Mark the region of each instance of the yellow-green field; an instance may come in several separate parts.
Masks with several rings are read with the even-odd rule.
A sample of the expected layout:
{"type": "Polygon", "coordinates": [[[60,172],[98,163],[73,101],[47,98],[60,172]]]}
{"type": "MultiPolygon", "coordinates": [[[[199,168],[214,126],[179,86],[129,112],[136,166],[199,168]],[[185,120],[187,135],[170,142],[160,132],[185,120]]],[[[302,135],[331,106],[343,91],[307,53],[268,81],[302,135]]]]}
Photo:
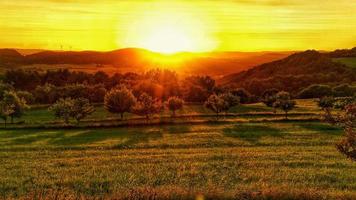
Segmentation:
{"type": "MultiPolygon", "coordinates": [[[[238,116],[222,119],[218,123],[211,121],[198,124],[183,123],[189,119],[182,118],[182,124],[129,127],[100,128],[52,129],[20,128],[0,130],[0,198],[49,199],[208,199],[356,199],[356,164],[347,159],[336,150],[335,143],[342,138],[342,130],[320,122],[310,122],[306,120],[272,120],[276,117],[260,115],[273,111],[260,104],[237,106],[231,113],[251,113],[247,116],[238,116]],[[240,119],[254,118],[253,112],[259,120],[257,123],[236,122],[240,119]],[[264,121],[260,118],[272,118],[271,122],[264,121]]],[[[42,108],[30,110],[24,120],[26,124],[49,123],[54,122],[47,110],[42,108]]],[[[319,110],[313,101],[300,100],[294,113],[312,113],[305,116],[320,114],[319,110]]],[[[99,106],[93,116],[83,124],[89,124],[106,117],[113,117],[99,106]]],[[[209,113],[203,107],[190,105],[179,114],[196,114],[209,113]]],[[[136,117],[127,115],[129,119],[136,117]]]]}
{"type": "Polygon", "coordinates": [[[174,198],[183,199],[201,194],[206,197],[213,198],[217,196],[226,198],[243,197],[250,199],[278,199],[282,198],[289,199],[351,199],[356,198],[356,165],[338,153],[333,144],[340,139],[342,131],[321,123],[285,123],[234,124],[220,125],[209,124],[203,125],[192,125],[158,126],[138,128],[87,129],[67,130],[9,130],[0,132],[0,157],[1,161],[0,176],[0,197],[56,198],[101,197],[111,198],[118,197],[131,199],[150,198],[174,198]]]}

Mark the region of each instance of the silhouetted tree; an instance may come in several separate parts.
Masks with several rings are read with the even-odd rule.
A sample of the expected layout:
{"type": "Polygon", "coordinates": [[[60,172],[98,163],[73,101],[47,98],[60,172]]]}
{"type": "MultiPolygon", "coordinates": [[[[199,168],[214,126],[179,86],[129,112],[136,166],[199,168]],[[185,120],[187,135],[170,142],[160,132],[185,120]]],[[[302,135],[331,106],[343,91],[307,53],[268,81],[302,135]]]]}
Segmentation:
{"type": "Polygon", "coordinates": [[[122,120],[125,112],[130,112],[132,108],[136,103],[136,99],[135,97],[130,90],[123,86],[119,87],[121,88],[115,88],[106,93],[104,100],[104,103],[105,107],[109,112],[114,113],[119,113],[121,117],[122,120]]]}
{"type": "Polygon", "coordinates": [[[332,96],[332,89],[330,86],[326,85],[312,85],[304,89],[299,93],[299,97],[302,98],[320,98],[326,96],[332,96]]]}
{"type": "Polygon", "coordinates": [[[156,99],[153,98],[149,95],[145,93],[141,94],[136,103],[132,108],[132,113],[137,114],[135,115],[145,116],[148,121],[153,114],[157,114],[161,112],[163,107],[162,106],[161,102],[160,102],[156,99]]]}
{"type": "Polygon", "coordinates": [[[50,107],[49,108],[50,111],[54,112],[54,116],[57,118],[62,118],[67,125],[69,122],[69,120],[72,115],[72,110],[74,105],[74,101],[72,98],[68,98],[64,99],[62,98],[57,101],[50,107]]]}
{"type": "Polygon", "coordinates": [[[94,112],[95,111],[94,107],[90,104],[89,100],[84,98],[77,98],[79,99],[74,99],[73,104],[71,110],[71,117],[73,117],[78,123],[83,119],[94,112]]]}
{"type": "Polygon", "coordinates": [[[228,102],[227,102],[222,98],[219,96],[215,94],[214,94],[210,96],[204,104],[205,107],[211,110],[216,114],[216,118],[218,119],[219,117],[219,113],[223,112],[228,106],[228,102]]]}
{"type": "Polygon", "coordinates": [[[269,89],[265,91],[262,96],[262,101],[265,105],[269,107],[273,107],[273,105],[276,101],[276,98],[279,91],[276,89],[269,89]]]}
{"type": "Polygon", "coordinates": [[[175,117],[176,115],[176,111],[182,109],[184,104],[184,100],[178,97],[171,97],[167,100],[166,104],[167,108],[171,111],[172,111],[172,117],[175,117]]]}
{"type": "Polygon", "coordinates": [[[1,101],[0,102],[0,118],[4,120],[4,124],[6,129],[7,121],[7,120],[11,114],[12,115],[14,112],[14,105],[8,104],[7,102],[1,101]]]}
{"type": "Polygon", "coordinates": [[[322,97],[317,101],[318,105],[324,112],[324,120],[325,120],[330,123],[334,124],[336,123],[335,119],[332,114],[331,112],[333,107],[334,107],[335,99],[332,97],[322,97]]]}
{"type": "Polygon", "coordinates": [[[231,91],[231,92],[234,96],[239,97],[240,101],[240,103],[244,104],[245,103],[249,103],[250,101],[251,95],[248,91],[243,88],[240,88],[236,89],[231,91]]]}
{"type": "Polygon", "coordinates": [[[352,104],[347,105],[343,111],[343,112],[338,118],[338,123],[341,124],[344,129],[345,133],[345,137],[341,141],[336,144],[338,150],[349,158],[354,161],[356,161],[356,103],[352,103],[352,104]]]}
{"type": "Polygon", "coordinates": [[[288,119],[288,112],[294,108],[296,104],[297,103],[293,100],[291,98],[290,94],[287,92],[281,91],[283,92],[279,92],[276,96],[276,102],[274,103],[274,107],[283,110],[285,113],[285,118],[288,119]]]}
{"type": "Polygon", "coordinates": [[[239,97],[237,97],[233,95],[230,93],[224,93],[217,96],[220,97],[225,103],[224,102],[225,107],[222,110],[222,111],[227,112],[233,107],[234,107],[240,104],[240,100],[239,97]]]}
{"type": "Polygon", "coordinates": [[[12,105],[13,112],[9,115],[11,119],[11,123],[13,123],[15,117],[16,118],[21,118],[25,111],[28,107],[25,100],[19,97],[18,96],[15,91],[8,91],[10,92],[5,92],[3,98],[3,102],[8,105],[12,105]]]}

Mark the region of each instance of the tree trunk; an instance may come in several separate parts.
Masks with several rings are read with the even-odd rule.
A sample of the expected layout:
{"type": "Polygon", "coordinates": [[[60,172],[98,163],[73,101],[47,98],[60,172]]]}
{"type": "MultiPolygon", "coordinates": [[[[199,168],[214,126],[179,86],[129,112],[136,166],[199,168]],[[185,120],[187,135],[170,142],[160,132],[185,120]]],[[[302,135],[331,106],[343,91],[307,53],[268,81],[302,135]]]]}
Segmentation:
{"type": "Polygon", "coordinates": [[[288,119],[288,111],[285,111],[285,119],[288,119]]]}
{"type": "Polygon", "coordinates": [[[121,119],[122,120],[123,120],[124,114],[125,113],[120,113],[121,119]]]}
{"type": "Polygon", "coordinates": [[[175,117],[176,115],[176,111],[174,109],[172,112],[172,117],[175,117]]]}
{"type": "Polygon", "coordinates": [[[7,119],[4,119],[4,124],[6,129],[7,123],[7,119]]]}
{"type": "Polygon", "coordinates": [[[15,117],[11,116],[11,124],[15,123],[14,122],[13,120],[14,118],[15,117]]]}

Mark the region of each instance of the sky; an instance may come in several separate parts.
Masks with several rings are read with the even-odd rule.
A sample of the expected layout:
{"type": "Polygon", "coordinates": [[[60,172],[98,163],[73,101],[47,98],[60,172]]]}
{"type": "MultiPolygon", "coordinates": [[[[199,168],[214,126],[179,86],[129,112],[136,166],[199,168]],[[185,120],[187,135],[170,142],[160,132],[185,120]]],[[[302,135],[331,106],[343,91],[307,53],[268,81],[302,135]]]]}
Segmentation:
{"type": "Polygon", "coordinates": [[[136,47],[165,52],[186,51],[254,51],[292,50],[302,50],[309,49],[330,50],[340,48],[350,48],[356,46],[356,0],[210,0],[114,0],[0,0],[0,48],[52,49],[57,50],[98,50],[103,51],[131,47],[136,47]]]}

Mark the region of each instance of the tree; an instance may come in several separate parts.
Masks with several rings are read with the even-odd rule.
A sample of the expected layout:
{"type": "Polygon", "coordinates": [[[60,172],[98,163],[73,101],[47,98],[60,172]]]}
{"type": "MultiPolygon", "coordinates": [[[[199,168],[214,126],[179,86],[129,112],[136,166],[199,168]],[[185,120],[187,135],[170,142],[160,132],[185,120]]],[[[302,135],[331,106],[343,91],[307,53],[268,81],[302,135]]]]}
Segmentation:
{"type": "Polygon", "coordinates": [[[64,98],[66,99],[61,98],[50,107],[49,110],[53,112],[56,118],[62,118],[67,125],[69,122],[69,120],[72,115],[72,109],[74,105],[74,100],[71,98],[64,98]]]}
{"type": "Polygon", "coordinates": [[[337,149],[343,154],[347,156],[349,158],[354,161],[356,161],[356,103],[352,103],[348,105],[347,105],[343,111],[344,111],[338,118],[338,123],[344,128],[345,134],[345,138],[343,138],[340,142],[336,144],[337,149]]]}
{"type": "Polygon", "coordinates": [[[231,108],[240,104],[240,100],[239,97],[237,97],[233,95],[230,93],[222,93],[224,94],[220,94],[219,96],[225,103],[224,102],[225,107],[223,109],[224,112],[228,112],[230,109],[231,108]]]}
{"type": "Polygon", "coordinates": [[[276,89],[269,89],[265,91],[262,96],[262,102],[268,107],[273,107],[273,105],[276,101],[277,100],[276,97],[279,91],[276,89]]]}
{"type": "Polygon", "coordinates": [[[234,96],[239,97],[240,101],[240,103],[245,104],[245,103],[249,103],[250,101],[251,96],[252,96],[248,91],[243,88],[240,88],[236,89],[230,92],[234,95],[234,96]]]}
{"type": "Polygon", "coordinates": [[[324,120],[325,120],[330,123],[334,124],[336,122],[331,112],[333,107],[334,107],[335,99],[332,97],[323,97],[319,99],[317,103],[318,103],[318,105],[324,112],[324,120]]]}
{"type": "Polygon", "coordinates": [[[18,96],[18,97],[23,99],[25,100],[27,104],[31,104],[34,103],[35,99],[33,95],[32,94],[32,93],[25,91],[18,91],[16,92],[18,96]]]}
{"type": "Polygon", "coordinates": [[[285,118],[288,119],[288,112],[294,108],[296,104],[297,103],[293,100],[291,100],[291,97],[289,93],[287,92],[281,91],[283,92],[279,92],[276,96],[276,102],[274,104],[274,108],[278,108],[284,111],[285,113],[285,118]]]}
{"type": "Polygon", "coordinates": [[[209,97],[205,103],[204,104],[205,107],[211,110],[216,113],[216,117],[218,120],[219,116],[219,113],[223,112],[228,106],[228,104],[224,99],[219,96],[215,94],[214,94],[210,96],[209,97]]]}
{"type": "Polygon", "coordinates": [[[14,106],[6,103],[7,102],[1,101],[0,102],[0,118],[4,120],[5,127],[6,129],[7,121],[8,117],[14,113],[14,106]]]}
{"type": "Polygon", "coordinates": [[[14,90],[13,86],[11,86],[11,85],[7,83],[2,83],[4,82],[0,81],[0,99],[3,99],[3,97],[5,93],[5,92],[14,90]]]}
{"type": "Polygon", "coordinates": [[[333,95],[337,97],[349,97],[353,96],[356,92],[356,87],[352,87],[351,85],[347,84],[342,84],[337,86],[332,89],[333,91],[333,95]]]}
{"type": "Polygon", "coordinates": [[[145,93],[144,93],[142,94],[141,94],[137,101],[135,106],[133,106],[132,111],[133,113],[141,116],[145,116],[147,120],[154,114],[160,113],[162,110],[162,106],[160,102],[156,99],[154,99],[149,95],[145,93]]]}
{"type": "Polygon", "coordinates": [[[316,85],[312,85],[304,89],[299,93],[299,97],[302,98],[320,98],[326,96],[332,96],[333,92],[331,87],[327,85],[322,85],[314,84],[316,85]]]}
{"type": "Polygon", "coordinates": [[[15,117],[16,118],[21,118],[25,111],[28,107],[25,100],[17,95],[16,92],[12,91],[8,91],[4,93],[3,100],[5,104],[14,106],[13,107],[13,112],[9,115],[11,119],[11,123],[13,123],[15,117]]]}
{"type": "Polygon", "coordinates": [[[119,113],[121,117],[122,120],[125,112],[130,112],[132,108],[136,103],[136,99],[130,90],[123,86],[122,87],[113,89],[106,93],[104,100],[104,105],[106,109],[107,110],[112,113],[119,113]]]}
{"type": "Polygon", "coordinates": [[[171,111],[172,111],[172,117],[175,117],[176,115],[176,111],[183,108],[184,102],[184,100],[178,97],[171,97],[167,100],[166,104],[167,108],[171,111]]]}
{"type": "Polygon", "coordinates": [[[94,107],[90,104],[89,100],[84,98],[78,98],[73,101],[73,104],[71,110],[71,114],[70,114],[78,123],[83,119],[94,112],[95,111],[94,107]]]}

